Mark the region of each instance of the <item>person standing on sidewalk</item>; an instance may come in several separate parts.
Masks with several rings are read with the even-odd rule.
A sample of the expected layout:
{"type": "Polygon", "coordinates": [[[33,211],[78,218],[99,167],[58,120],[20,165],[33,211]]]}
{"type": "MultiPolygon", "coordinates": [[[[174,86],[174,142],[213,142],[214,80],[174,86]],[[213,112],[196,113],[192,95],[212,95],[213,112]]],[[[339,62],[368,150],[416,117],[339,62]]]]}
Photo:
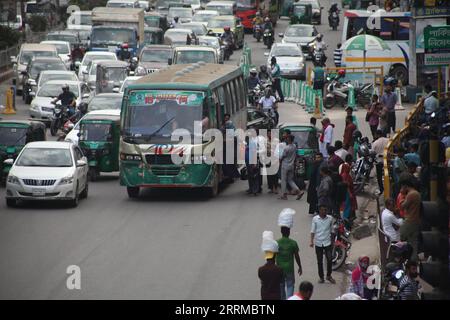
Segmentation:
{"type": "Polygon", "coordinates": [[[318,203],[324,205],[322,206],[326,206],[330,213],[333,208],[333,200],[332,196],[333,190],[333,181],[331,177],[331,173],[327,165],[320,168],[320,174],[321,178],[320,183],[317,189],[317,191],[318,203]]]}
{"type": "Polygon", "coordinates": [[[392,128],[392,130],[395,135],[396,125],[396,119],[395,106],[397,102],[398,98],[396,93],[394,91],[393,93],[393,88],[391,83],[386,84],[385,92],[381,98],[381,105],[387,109],[387,123],[386,134],[390,134],[392,128]]]}
{"type": "Polygon", "coordinates": [[[308,188],[307,202],[309,203],[309,214],[313,215],[318,213],[318,200],[317,189],[320,184],[321,180],[321,176],[320,172],[322,167],[327,166],[327,163],[325,162],[321,153],[316,153],[314,162],[312,166],[311,176],[309,181],[308,188]]]}
{"type": "Polygon", "coordinates": [[[279,97],[279,102],[284,102],[284,98],[283,93],[281,87],[281,71],[280,67],[277,62],[276,57],[272,57],[271,60],[271,65],[272,69],[271,71],[271,75],[273,79],[273,87],[274,93],[277,92],[279,97]]]}
{"type": "Polygon", "coordinates": [[[283,269],[283,279],[281,285],[281,299],[286,301],[286,298],[291,297],[294,293],[295,278],[294,265],[294,257],[298,267],[298,273],[300,277],[302,274],[302,269],[301,262],[299,254],[299,249],[298,245],[296,241],[289,238],[290,234],[290,228],[286,226],[281,226],[281,230],[282,238],[278,239],[277,241],[279,248],[276,261],[277,265],[283,269]]]}
{"type": "Polygon", "coordinates": [[[328,214],[328,206],[324,204],[319,203],[319,215],[314,216],[312,220],[311,233],[311,237],[310,246],[311,248],[315,247],[317,259],[319,278],[319,283],[324,283],[323,256],[325,253],[327,264],[327,276],[326,278],[330,283],[335,284],[336,282],[332,277],[332,234],[333,218],[328,214]]]}
{"type": "Polygon", "coordinates": [[[294,171],[295,161],[297,154],[297,148],[294,143],[294,138],[291,134],[287,138],[287,145],[284,149],[280,160],[281,164],[281,186],[282,194],[279,199],[283,200],[287,200],[287,185],[291,186],[291,192],[297,195],[297,200],[300,200],[304,193],[304,191],[301,191],[295,183],[294,180],[294,171]]]}
{"type": "Polygon", "coordinates": [[[344,149],[345,147],[352,156],[354,153],[354,141],[353,134],[357,129],[356,125],[353,122],[352,116],[346,116],[345,121],[346,126],[345,126],[343,138],[343,141],[344,149]]]}
{"type": "Polygon", "coordinates": [[[374,141],[376,138],[376,132],[379,125],[379,121],[381,109],[381,105],[378,101],[378,95],[374,94],[372,97],[372,102],[367,113],[368,121],[374,141]]]}
{"type": "Polygon", "coordinates": [[[330,119],[325,117],[322,121],[323,130],[319,138],[319,150],[322,154],[324,158],[327,162],[329,157],[328,150],[328,146],[332,145],[333,140],[334,124],[331,124],[330,119]]]}
{"type": "Polygon", "coordinates": [[[376,171],[377,180],[379,188],[380,193],[381,195],[384,191],[383,178],[384,159],[383,161],[384,151],[389,141],[389,139],[385,137],[385,135],[383,131],[379,129],[376,132],[376,139],[372,144],[372,150],[377,154],[376,171]]]}

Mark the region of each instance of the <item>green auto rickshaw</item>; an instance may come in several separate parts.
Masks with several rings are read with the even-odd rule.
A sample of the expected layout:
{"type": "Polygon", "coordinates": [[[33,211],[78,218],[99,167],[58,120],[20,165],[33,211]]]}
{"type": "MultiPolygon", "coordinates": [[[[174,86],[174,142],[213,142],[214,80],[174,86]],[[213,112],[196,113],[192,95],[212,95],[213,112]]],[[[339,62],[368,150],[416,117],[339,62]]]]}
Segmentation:
{"type": "Polygon", "coordinates": [[[294,0],[283,0],[282,3],[280,17],[283,16],[289,17],[290,15],[290,10],[291,6],[294,2],[294,0]]]}
{"type": "Polygon", "coordinates": [[[293,6],[293,14],[291,15],[290,24],[312,24],[312,6],[311,4],[299,3],[294,3],[293,6]]]}
{"type": "Polygon", "coordinates": [[[105,93],[109,93],[118,92],[128,74],[129,69],[128,67],[128,63],[124,61],[108,60],[102,60],[97,62],[96,77],[96,85],[95,90],[96,94],[105,93]]]}
{"type": "Polygon", "coordinates": [[[119,149],[120,127],[120,115],[94,115],[90,117],[80,120],[80,130],[78,134],[79,138],[79,145],[88,160],[89,172],[90,181],[96,181],[98,178],[101,172],[112,172],[119,171],[119,149]]]}
{"type": "Polygon", "coordinates": [[[159,44],[163,44],[164,36],[164,32],[161,28],[151,27],[145,27],[144,30],[144,45],[159,44]]]}
{"type": "Polygon", "coordinates": [[[35,141],[42,141],[46,140],[46,127],[44,123],[38,121],[20,120],[0,120],[0,180],[3,185],[12,165],[3,164],[6,159],[13,159],[15,160],[22,149],[27,143],[35,141]]]}
{"type": "Polygon", "coordinates": [[[312,165],[314,161],[315,155],[319,150],[317,131],[315,127],[309,124],[303,124],[283,123],[278,126],[280,135],[280,139],[285,131],[289,129],[294,137],[294,142],[297,146],[297,156],[294,173],[294,179],[298,186],[301,181],[309,180],[312,172],[312,165]]]}

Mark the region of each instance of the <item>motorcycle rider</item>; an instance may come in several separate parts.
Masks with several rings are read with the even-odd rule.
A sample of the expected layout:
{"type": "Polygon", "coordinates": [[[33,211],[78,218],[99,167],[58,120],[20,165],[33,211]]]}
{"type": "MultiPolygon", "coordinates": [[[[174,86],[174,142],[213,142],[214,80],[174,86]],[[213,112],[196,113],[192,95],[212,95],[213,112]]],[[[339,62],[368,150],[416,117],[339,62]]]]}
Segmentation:
{"type": "Polygon", "coordinates": [[[230,46],[230,48],[233,48],[234,46],[234,37],[232,31],[231,33],[231,29],[229,26],[225,26],[224,28],[224,32],[221,36],[221,41],[224,42],[228,42],[230,46]]]}
{"type": "Polygon", "coordinates": [[[59,100],[61,101],[61,105],[68,108],[68,115],[70,116],[74,114],[75,112],[76,101],[76,97],[74,93],[70,90],[70,88],[68,84],[64,84],[62,87],[62,93],[52,101],[52,104],[54,104],[59,100]]]}
{"type": "Polygon", "coordinates": [[[179,18],[178,16],[175,16],[170,24],[170,28],[176,28],[177,24],[178,24],[179,18]]]}
{"type": "Polygon", "coordinates": [[[328,12],[329,13],[328,18],[329,24],[331,28],[331,24],[333,13],[336,12],[337,16],[337,24],[339,25],[340,20],[339,19],[339,14],[340,10],[338,9],[338,5],[337,3],[333,3],[330,8],[328,12]]]}
{"type": "Polygon", "coordinates": [[[259,101],[259,107],[262,111],[266,113],[275,120],[275,125],[278,124],[279,115],[277,111],[278,107],[277,106],[277,101],[275,97],[272,94],[271,90],[268,88],[266,88],[264,97],[262,97],[259,101]]]}
{"type": "Polygon", "coordinates": [[[256,68],[252,68],[250,71],[250,75],[247,80],[247,84],[248,90],[253,90],[256,86],[260,84],[260,80],[258,76],[258,74],[256,68]]]}
{"type": "Polygon", "coordinates": [[[271,39],[272,37],[272,42],[274,41],[274,37],[273,26],[271,21],[269,17],[267,17],[264,19],[264,23],[263,27],[264,33],[267,29],[268,30],[271,32],[272,35],[271,39]]]}
{"type": "Polygon", "coordinates": [[[258,73],[258,77],[260,80],[261,81],[266,81],[270,80],[271,77],[269,72],[267,70],[267,66],[265,65],[261,65],[260,68],[260,72],[258,73]]]}
{"type": "Polygon", "coordinates": [[[313,44],[311,48],[311,55],[314,60],[314,56],[315,52],[321,52],[322,54],[321,60],[320,63],[321,65],[325,65],[327,58],[325,54],[325,49],[326,51],[327,46],[323,40],[323,36],[322,34],[318,34],[315,39],[308,43],[308,45],[312,43],[313,44]]]}
{"type": "Polygon", "coordinates": [[[130,60],[131,56],[131,52],[129,51],[129,47],[128,43],[123,43],[120,47],[120,49],[118,53],[118,56],[119,60],[123,61],[127,61],[130,60]]]}
{"type": "Polygon", "coordinates": [[[258,12],[256,12],[256,15],[252,22],[253,24],[253,34],[255,34],[255,29],[257,25],[258,25],[262,26],[264,22],[263,17],[262,19],[261,14],[258,10],[258,12]]]}
{"type": "Polygon", "coordinates": [[[78,61],[82,61],[82,60],[84,56],[84,50],[80,48],[79,44],[76,44],[75,43],[74,48],[71,52],[71,62],[72,60],[71,66],[71,70],[74,71],[75,69],[75,62],[78,61]]]}

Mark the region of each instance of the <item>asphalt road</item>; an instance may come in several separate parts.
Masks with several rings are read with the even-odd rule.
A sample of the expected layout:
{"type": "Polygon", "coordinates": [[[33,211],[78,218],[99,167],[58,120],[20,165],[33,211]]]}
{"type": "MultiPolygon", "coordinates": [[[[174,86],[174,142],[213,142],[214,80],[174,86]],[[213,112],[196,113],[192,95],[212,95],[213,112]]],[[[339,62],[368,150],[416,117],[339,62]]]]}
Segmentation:
{"type": "MultiPolygon", "coordinates": [[[[314,251],[309,245],[311,217],[307,213],[306,194],[300,202],[291,197],[288,201],[277,200],[277,196],[268,194],[266,180],[263,194],[256,197],[246,195],[247,182],[239,181],[223,187],[218,197],[208,200],[200,193],[190,190],[147,191],[140,200],[128,200],[125,188],[119,186],[117,174],[111,174],[90,185],[90,196],[75,209],[54,203],[31,203],[17,209],[8,209],[4,203],[4,187],[0,189],[0,299],[229,299],[260,299],[260,285],[256,269],[265,263],[260,248],[262,231],[271,229],[277,237],[281,237],[277,223],[278,214],[284,207],[292,207],[297,211],[290,236],[298,242],[303,266],[303,275],[296,278],[296,288],[301,280],[309,280],[315,284],[314,299],[335,299],[347,286],[343,272],[334,272],[337,284],[319,284],[314,251]],[[67,268],[70,264],[81,267],[81,290],[68,290],[66,286],[67,268]]],[[[299,105],[285,103],[280,106],[280,121],[305,122],[310,118],[299,105]]],[[[253,61],[257,66],[266,62],[264,47],[249,35],[245,35],[253,53],[253,61]]],[[[335,140],[342,137],[344,125],[344,111],[332,110],[327,114],[335,124],[335,140]]],[[[327,25],[318,27],[333,50],[341,33],[330,31],[327,25]]],[[[370,133],[364,122],[365,111],[359,110],[357,116],[364,134],[370,133]]],[[[19,103],[17,117],[26,119],[28,106],[19,103]]],[[[279,22],[276,32],[282,32],[288,24],[286,20],[279,22]]],[[[236,64],[241,53],[235,52],[230,63],[236,64]]],[[[406,112],[402,112],[397,116],[400,126],[406,112]]],[[[321,20],[326,22],[326,13],[321,20]]]]}

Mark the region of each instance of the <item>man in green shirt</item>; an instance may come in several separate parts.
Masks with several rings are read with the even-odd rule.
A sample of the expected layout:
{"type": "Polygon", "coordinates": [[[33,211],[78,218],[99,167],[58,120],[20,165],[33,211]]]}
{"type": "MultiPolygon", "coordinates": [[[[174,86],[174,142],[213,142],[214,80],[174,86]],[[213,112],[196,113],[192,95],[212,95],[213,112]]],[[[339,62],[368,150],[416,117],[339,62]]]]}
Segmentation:
{"type": "Polygon", "coordinates": [[[294,295],[295,276],[294,267],[294,256],[298,267],[298,273],[300,277],[302,274],[302,268],[300,259],[299,254],[299,249],[298,245],[296,241],[289,238],[290,234],[290,228],[283,226],[281,228],[282,239],[281,237],[277,242],[279,247],[279,251],[276,257],[276,262],[279,267],[283,270],[283,278],[281,284],[281,299],[285,300],[289,298],[294,295]]]}

